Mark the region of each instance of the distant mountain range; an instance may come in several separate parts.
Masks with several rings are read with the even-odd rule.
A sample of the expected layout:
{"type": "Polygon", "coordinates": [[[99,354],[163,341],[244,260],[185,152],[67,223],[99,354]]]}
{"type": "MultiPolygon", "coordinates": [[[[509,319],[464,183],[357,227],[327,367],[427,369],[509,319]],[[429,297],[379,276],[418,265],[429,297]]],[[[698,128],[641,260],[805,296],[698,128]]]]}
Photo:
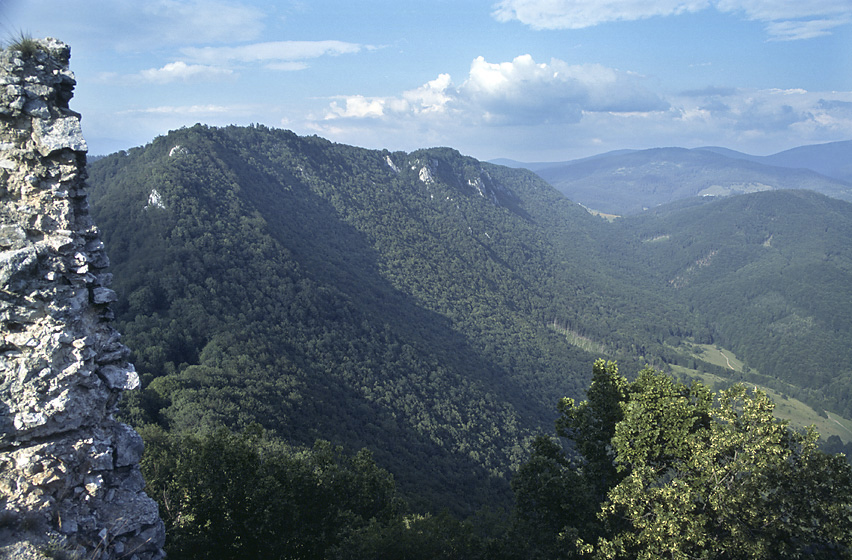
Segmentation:
{"type": "Polygon", "coordinates": [[[797,148],[768,156],[754,156],[719,147],[689,149],[677,148],[660,148],[644,150],[621,150],[566,162],[521,163],[509,160],[494,160],[499,164],[530,169],[553,185],[570,199],[592,210],[615,215],[633,214],[664,204],[695,196],[720,196],[781,189],[807,189],[843,200],[852,201],[852,140],[797,148]]]}

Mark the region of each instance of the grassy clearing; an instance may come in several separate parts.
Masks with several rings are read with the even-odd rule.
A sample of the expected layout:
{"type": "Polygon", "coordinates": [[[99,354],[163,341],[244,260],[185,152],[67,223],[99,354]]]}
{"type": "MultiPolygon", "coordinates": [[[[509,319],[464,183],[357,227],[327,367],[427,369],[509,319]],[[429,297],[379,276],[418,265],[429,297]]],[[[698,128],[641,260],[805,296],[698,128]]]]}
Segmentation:
{"type": "MultiPolygon", "coordinates": [[[[852,421],[832,413],[827,413],[827,418],[821,416],[812,408],[806,404],[794,398],[790,398],[764,386],[753,385],[758,389],[766,393],[776,405],[774,413],[777,418],[790,421],[791,426],[800,428],[813,425],[824,440],[833,435],[837,435],[845,442],[852,440],[852,421]]],[[[702,372],[679,366],[672,366],[672,370],[678,375],[697,380],[710,387],[729,384],[730,380],[716,375],[702,372]]],[[[705,351],[709,356],[718,356],[716,364],[727,368],[727,362],[723,356],[727,357],[731,364],[741,371],[742,362],[736,359],[730,351],[709,346],[705,351]]],[[[710,362],[707,357],[696,355],[704,360],[710,362]]]]}
{"type": "Polygon", "coordinates": [[[743,362],[736,358],[733,353],[723,348],[712,345],[702,344],[692,346],[699,351],[692,353],[695,357],[708,363],[739,372],[743,372],[743,362]]]}

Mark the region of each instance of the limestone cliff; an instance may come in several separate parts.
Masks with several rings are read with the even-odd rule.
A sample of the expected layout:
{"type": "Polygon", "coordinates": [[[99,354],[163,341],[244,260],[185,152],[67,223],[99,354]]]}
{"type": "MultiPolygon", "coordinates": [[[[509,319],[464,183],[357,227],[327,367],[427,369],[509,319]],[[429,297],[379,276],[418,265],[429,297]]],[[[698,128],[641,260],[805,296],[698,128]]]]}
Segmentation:
{"type": "Polygon", "coordinates": [[[144,484],[138,465],[144,445],[138,434],[112,417],[122,392],[138,387],[139,380],[118,332],[109,325],[112,315],[108,305],[117,297],[109,287],[108,260],[97,229],[89,217],[85,187],[86,144],[81,133],[80,116],[67,107],[76,81],[69,69],[70,48],[56,40],[48,39],[11,47],[0,53],[0,355],[0,555],[24,557],[46,549],[63,550],[68,557],[153,559],[163,557],[164,530],[155,503],[143,492],[144,484]]]}

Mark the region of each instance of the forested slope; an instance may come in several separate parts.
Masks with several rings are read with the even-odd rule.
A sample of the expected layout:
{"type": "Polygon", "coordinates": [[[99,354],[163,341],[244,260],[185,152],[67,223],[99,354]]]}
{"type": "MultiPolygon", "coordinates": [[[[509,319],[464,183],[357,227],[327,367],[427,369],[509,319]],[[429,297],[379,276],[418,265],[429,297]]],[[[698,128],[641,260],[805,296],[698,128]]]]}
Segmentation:
{"type": "Polygon", "coordinates": [[[126,414],[135,425],[156,424],[173,433],[207,431],[221,425],[240,431],[258,422],[274,438],[295,446],[309,446],[319,437],[354,451],[366,446],[396,478],[404,494],[421,508],[448,506],[460,513],[508,500],[508,474],[526,458],[530,436],[551,428],[556,397],[581,398],[588,383],[588,365],[598,356],[618,359],[628,376],[648,362],[661,368],[673,363],[739,379],[743,376],[703,362],[688,350],[692,344],[721,343],[747,362],[748,381],[764,382],[819,407],[850,414],[850,310],[850,205],[811,193],[784,191],[685,202],[612,223],[589,214],[529,171],[482,163],[445,148],[399,153],[361,149],[263,127],[195,128],[178,130],[145,146],[98,160],[90,166],[92,211],[107,243],[119,297],[115,313],[145,384],[145,391],[127,401],[126,414]]]}
{"type": "Polygon", "coordinates": [[[683,203],[619,221],[616,225],[642,241],[638,254],[672,297],[693,307],[712,325],[714,340],[732,351],[762,373],[802,389],[793,395],[848,417],[852,414],[852,349],[849,345],[852,325],[852,204],[807,191],[770,191],[710,201],[683,203]]]}
{"type": "MultiPolygon", "coordinates": [[[[766,385],[830,410],[850,414],[852,311],[852,205],[805,191],[772,191],[725,198],[695,198],[611,222],[592,215],[529,171],[481,163],[444,147],[405,153],[361,149],[263,127],[198,127],[173,132],[144,147],[108,156],[90,164],[90,206],[107,246],[119,300],[113,308],[145,387],[124,402],[123,417],[138,427],[149,445],[143,467],[171,532],[170,553],[179,558],[256,556],[319,557],[527,558],[567,550],[561,535],[572,533],[588,545],[626,542],[640,532],[613,533],[598,522],[603,484],[580,456],[583,438],[561,447],[539,434],[552,432],[559,411],[585,396],[592,362],[598,374],[615,372],[596,357],[617,358],[630,389],[617,400],[628,401],[659,385],[706,394],[649,374],[629,383],[647,362],[663,370],[674,364],[722,377],[766,385]],[[724,345],[747,364],[742,372],[707,363],[693,351],[699,344],[724,345]],[[461,518],[479,512],[463,524],[446,515],[412,515],[445,508],[461,518]],[[506,517],[482,506],[509,507],[506,517]]],[[[616,442],[593,426],[596,447],[616,442]]],[[[771,423],[771,407],[761,404],[763,423],[771,423]]],[[[748,403],[745,388],[732,390],[748,403]]]]}
{"type": "Polygon", "coordinates": [[[172,431],[211,429],[221,423],[237,430],[257,422],[288,442],[307,445],[320,436],[353,450],[370,447],[380,465],[391,470],[409,496],[467,511],[508,490],[506,474],[525,457],[525,438],[552,423],[554,395],[582,395],[594,351],[623,357],[628,371],[638,355],[659,356],[675,324],[678,336],[707,336],[683,310],[648,292],[620,261],[626,246],[609,234],[607,224],[576,206],[530,172],[486,165],[445,148],[407,154],[365,150],[261,127],[212,129],[200,126],[171,133],[147,146],[110,156],[91,164],[92,208],[111,255],[119,301],[115,311],[147,389],[127,407],[134,423],[156,422],[172,431]]]}

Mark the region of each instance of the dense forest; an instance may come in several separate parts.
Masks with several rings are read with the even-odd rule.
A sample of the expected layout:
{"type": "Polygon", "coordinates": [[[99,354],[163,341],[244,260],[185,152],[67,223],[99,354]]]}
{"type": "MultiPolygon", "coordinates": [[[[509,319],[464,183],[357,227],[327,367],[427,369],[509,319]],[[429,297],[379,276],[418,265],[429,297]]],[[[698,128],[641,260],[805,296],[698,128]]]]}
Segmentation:
{"type": "MultiPolygon", "coordinates": [[[[89,165],[91,210],[107,245],[119,299],[113,310],[145,387],[123,402],[123,417],[144,435],[148,447],[142,468],[167,524],[173,558],[266,555],[285,558],[360,557],[551,557],[558,540],[561,552],[631,557],[627,526],[599,520],[614,489],[634,459],[606,458],[620,474],[604,488],[584,474],[589,458],[575,436],[560,442],[545,436],[559,420],[558,436],[577,435],[565,427],[566,405],[555,406],[561,397],[583,401],[593,381],[591,364],[598,358],[618,359],[630,390],[619,400],[625,407],[641,384],[664,383],[643,366],[704,372],[726,380],[761,384],[835,413],[852,415],[850,333],[852,205],[813,193],[778,191],[676,205],[612,223],[588,213],[531,172],[483,163],[443,147],[408,153],[366,150],[260,126],[215,128],[200,126],[174,131],[146,146],[99,159],[89,165]],[[694,348],[715,344],[732,350],[746,365],[735,372],[704,359],[694,348]],[[538,498],[552,483],[575,500],[560,505],[538,498]],[[551,509],[588,517],[567,519],[551,509]],[[537,465],[552,473],[531,475],[537,465]]],[[[775,442],[801,462],[819,464],[832,484],[849,473],[813,448],[813,441],[764,416],[762,420],[786,438],[775,442]]],[[[738,423],[712,411],[712,397],[685,397],[724,426],[738,423]]],[[[738,393],[728,399],[749,403],[758,396],[738,393]]],[[[688,386],[670,380],[679,395],[688,386]]]]}

